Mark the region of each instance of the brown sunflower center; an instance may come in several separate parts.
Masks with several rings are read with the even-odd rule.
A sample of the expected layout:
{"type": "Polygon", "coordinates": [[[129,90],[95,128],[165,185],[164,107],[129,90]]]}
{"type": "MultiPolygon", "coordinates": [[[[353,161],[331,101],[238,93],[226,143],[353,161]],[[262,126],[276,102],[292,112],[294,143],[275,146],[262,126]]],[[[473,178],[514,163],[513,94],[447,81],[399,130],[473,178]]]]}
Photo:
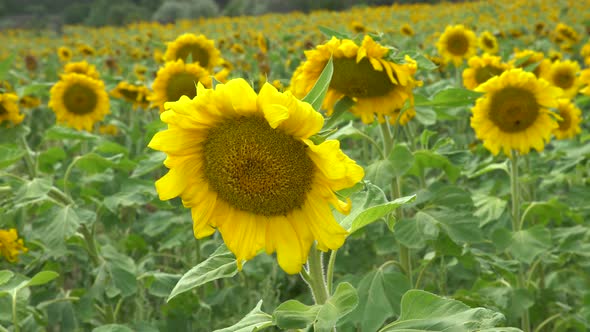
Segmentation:
{"type": "Polygon", "coordinates": [[[220,197],[234,208],[259,215],[272,216],[285,215],[304,204],[306,195],[310,190],[313,178],[314,164],[307,154],[305,144],[280,130],[272,129],[264,118],[255,116],[237,118],[225,121],[219,125],[210,129],[203,148],[205,175],[207,182],[220,197]]]}
{"type": "Polygon", "coordinates": [[[559,122],[559,130],[563,131],[567,131],[570,128],[571,124],[571,117],[569,112],[567,111],[561,111],[560,113],[560,117],[563,119],[560,121],[559,122]]]}
{"type": "Polygon", "coordinates": [[[572,87],[574,83],[575,78],[574,74],[571,71],[566,68],[554,72],[556,73],[553,76],[553,81],[555,85],[565,90],[566,90],[572,87]]]}
{"type": "Polygon", "coordinates": [[[7,109],[5,108],[1,102],[0,103],[0,116],[5,114],[8,113],[7,109]]]}
{"type": "Polygon", "coordinates": [[[509,86],[495,93],[491,96],[489,116],[491,120],[504,132],[519,132],[525,130],[533,124],[539,115],[539,106],[533,93],[527,90],[517,87],[511,87],[509,86]]]}
{"type": "Polygon", "coordinates": [[[186,62],[190,53],[192,60],[195,64],[197,61],[201,67],[206,68],[209,64],[209,52],[198,44],[187,44],[178,49],[176,53],[176,60],[181,59],[186,62]]]}
{"type": "Polygon", "coordinates": [[[196,84],[199,80],[199,78],[193,74],[186,72],[182,72],[171,76],[167,83],[166,90],[167,101],[175,101],[179,100],[181,96],[185,95],[192,99],[196,96],[196,84]]]}
{"type": "Polygon", "coordinates": [[[466,54],[469,48],[469,42],[466,36],[462,33],[453,33],[448,37],[447,44],[447,48],[450,53],[456,56],[462,56],[466,54]]]}
{"type": "Polygon", "coordinates": [[[502,69],[491,65],[487,65],[485,66],[480,68],[476,70],[475,77],[476,82],[479,84],[485,83],[487,81],[492,77],[500,75],[503,71],[502,69]]]}
{"type": "Polygon", "coordinates": [[[97,96],[95,92],[90,87],[80,84],[76,84],[69,87],[65,92],[63,97],[63,101],[65,106],[70,113],[81,115],[93,112],[97,104],[97,96]]]}
{"type": "Polygon", "coordinates": [[[127,100],[133,102],[137,101],[138,97],[138,91],[132,88],[123,88],[119,90],[119,93],[127,100]]]}
{"type": "Polygon", "coordinates": [[[381,71],[376,71],[372,66],[370,62],[367,58],[363,58],[358,64],[354,58],[339,58],[334,60],[334,72],[330,83],[330,87],[348,96],[362,98],[383,96],[389,93],[395,86],[390,80],[385,70],[381,71]]]}
{"type": "Polygon", "coordinates": [[[485,47],[489,49],[493,49],[495,48],[495,44],[493,40],[492,39],[488,37],[484,37],[483,39],[483,43],[485,47]]]}

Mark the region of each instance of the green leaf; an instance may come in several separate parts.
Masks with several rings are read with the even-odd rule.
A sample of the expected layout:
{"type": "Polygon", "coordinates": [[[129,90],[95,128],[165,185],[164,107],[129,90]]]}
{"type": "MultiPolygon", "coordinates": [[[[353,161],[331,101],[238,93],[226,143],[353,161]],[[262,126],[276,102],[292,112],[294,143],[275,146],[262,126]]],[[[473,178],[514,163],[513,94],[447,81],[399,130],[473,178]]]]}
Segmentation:
{"type": "Polygon", "coordinates": [[[15,54],[13,53],[5,59],[1,61],[0,62],[0,81],[5,80],[7,77],[8,72],[10,69],[13,63],[15,58],[15,54]]]}
{"type": "Polygon", "coordinates": [[[380,332],[441,331],[466,332],[479,331],[483,329],[492,328],[504,322],[504,316],[491,310],[483,308],[471,308],[459,301],[445,298],[420,290],[409,290],[403,297],[401,301],[401,314],[398,320],[384,327],[380,332]]]}
{"type": "Polygon", "coordinates": [[[453,107],[468,106],[473,104],[477,99],[483,95],[483,93],[465,89],[461,88],[451,88],[439,91],[431,100],[427,101],[415,101],[415,107],[426,106],[449,107],[453,107]]]}
{"type": "Polygon", "coordinates": [[[162,167],[163,166],[163,162],[166,158],[166,154],[162,152],[156,151],[158,152],[149,153],[147,158],[141,160],[137,165],[137,166],[131,175],[131,178],[135,178],[140,177],[162,167]]]}
{"type": "Polygon", "coordinates": [[[143,205],[152,200],[156,195],[155,189],[153,185],[153,182],[136,179],[131,179],[124,182],[120,191],[105,198],[103,202],[105,207],[110,211],[114,213],[117,213],[119,207],[131,207],[143,205]]]}
{"type": "Polygon", "coordinates": [[[321,307],[317,314],[317,317],[314,326],[315,331],[322,332],[327,332],[332,331],[332,328],[335,327],[337,322],[352,311],[358,305],[358,297],[356,289],[349,283],[343,282],[338,285],[335,292],[321,307]]]}
{"type": "Polygon", "coordinates": [[[339,32],[327,27],[323,26],[318,26],[318,29],[329,38],[334,37],[336,37],[340,39],[350,39],[350,36],[347,34],[339,32]]]}
{"type": "Polygon", "coordinates": [[[133,332],[133,330],[128,327],[124,325],[116,324],[107,324],[109,325],[104,325],[93,329],[92,332],[133,332]]]}
{"type": "Polygon", "coordinates": [[[216,330],[213,332],[249,332],[258,331],[263,329],[274,325],[273,323],[272,316],[266,313],[261,310],[262,300],[260,300],[254,309],[244,316],[240,321],[233,325],[229,327],[222,329],[216,330]]]}
{"type": "Polygon", "coordinates": [[[378,269],[370,272],[363,277],[358,286],[359,305],[351,314],[352,321],[360,325],[360,331],[372,332],[377,331],[386,319],[400,314],[400,301],[404,293],[411,288],[410,284],[406,276],[399,272],[386,269],[384,264],[378,269]]]}
{"type": "Polygon", "coordinates": [[[207,259],[194,267],[182,276],[172,291],[167,300],[168,301],[180,294],[217,279],[232,277],[237,274],[238,270],[235,258],[226,246],[222,245],[207,259]]]}
{"type": "Polygon", "coordinates": [[[58,207],[51,221],[40,227],[39,232],[42,241],[48,246],[53,248],[62,246],[66,240],[75,234],[78,228],[83,223],[72,205],[69,205],[64,207],[58,207]]]}
{"type": "Polygon", "coordinates": [[[430,126],[435,124],[437,120],[437,113],[432,110],[433,109],[421,107],[417,107],[415,108],[416,114],[416,120],[418,120],[422,125],[426,126],[430,126]]]}
{"type": "Polygon", "coordinates": [[[9,166],[23,158],[26,152],[25,150],[16,145],[12,144],[4,144],[0,146],[0,169],[9,166]]]}
{"type": "Polygon", "coordinates": [[[164,298],[168,297],[174,287],[179,280],[182,275],[157,272],[155,272],[148,276],[148,280],[151,280],[147,284],[149,294],[159,297],[163,297],[164,298]]]}
{"type": "Polygon", "coordinates": [[[451,163],[448,158],[435,152],[428,150],[420,150],[414,152],[415,161],[408,173],[419,177],[419,176],[424,173],[427,168],[442,169],[446,174],[451,182],[455,182],[460,174],[460,169],[456,166],[451,163]]]}
{"type": "Polygon", "coordinates": [[[474,178],[490,172],[493,171],[497,170],[501,170],[505,172],[508,176],[510,173],[507,164],[508,163],[508,159],[507,158],[504,162],[500,163],[498,163],[490,164],[478,170],[473,173],[468,175],[469,178],[474,178]]]}
{"type": "Polygon", "coordinates": [[[50,179],[39,178],[35,178],[28,182],[19,188],[16,194],[18,200],[28,200],[37,199],[46,196],[53,186],[50,179]]]}
{"type": "Polygon", "coordinates": [[[289,300],[279,305],[272,314],[273,322],[275,325],[282,329],[304,329],[314,323],[321,306],[317,305],[308,306],[296,300],[289,300]]]}
{"type": "Polygon", "coordinates": [[[67,156],[66,153],[62,147],[52,147],[40,153],[38,158],[39,164],[40,169],[48,173],[53,173],[57,168],[61,166],[60,162],[66,159],[67,156]]]}
{"type": "Polygon", "coordinates": [[[36,286],[45,284],[53,280],[59,276],[60,275],[56,272],[52,271],[41,271],[33,276],[28,282],[26,286],[36,286]]]}
{"type": "Polygon", "coordinates": [[[418,212],[415,218],[409,219],[402,219],[396,222],[394,226],[394,235],[397,241],[412,249],[420,249],[425,247],[427,241],[434,240],[438,237],[439,230],[437,221],[428,215],[418,212]]]}
{"type": "Polygon", "coordinates": [[[480,228],[478,219],[474,217],[471,213],[464,211],[457,211],[450,208],[443,208],[435,211],[421,212],[428,216],[431,220],[436,221],[444,232],[457,244],[474,243],[482,242],[484,238],[480,228]]]}
{"type": "Polygon", "coordinates": [[[44,136],[44,140],[61,140],[66,139],[89,140],[93,140],[98,139],[98,136],[89,133],[85,131],[78,131],[74,129],[60,126],[54,126],[45,131],[44,136]]]}
{"type": "Polygon", "coordinates": [[[365,182],[365,190],[354,192],[350,197],[352,204],[352,208],[349,214],[345,216],[340,214],[334,214],[337,220],[343,228],[350,229],[356,218],[364,211],[373,206],[381,205],[388,202],[384,192],[377,186],[369,182],[365,182]]]}
{"type": "Polygon", "coordinates": [[[373,183],[382,188],[387,188],[391,182],[394,176],[393,173],[393,167],[391,161],[386,159],[387,160],[378,160],[372,163],[365,168],[365,179],[373,183]]]}
{"type": "Polygon", "coordinates": [[[301,100],[308,103],[317,111],[319,111],[329,87],[333,73],[333,61],[331,57],[326,64],[322,72],[310,92],[301,100]]]}
{"type": "Polygon", "coordinates": [[[8,270],[0,270],[0,285],[4,284],[10,280],[14,275],[14,274],[12,271],[8,270]]]}
{"type": "Polygon", "coordinates": [[[551,232],[543,226],[537,225],[525,230],[514,232],[512,236],[512,243],[508,249],[511,254],[519,261],[531,264],[536,257],[550,249],[552,245],[551,242],[551,232]]]}
{"type": "Polygon", "coordinates": [[[396,144],[391,151],[388,158],[391,164],[392,170],[392,174],[396,177],[404,175],[412,166],[414,162],[414,156],[407,146],[406,144],[396,144]]]}
{"type": "Polygon", "coordinates": [[[489,222],[497,220],[502,215],[506,208],[508,202],[503,199],[498,197],[479,194],[474,194],[473,199],[475,206],[477,209],[473,214],[480,219],[479,223],[480,227],[486,226],[489,222]]]}
{"type": "Polygon", "coordinates": [[[331,128],[337,124],[337,120],[355,104],[354,100],[348,96],[344,96],[336,102],[334,106],[334,110],[332,114],[324,124],[324,128],[331,128]]]}
{"type": "Polygon", "coordinates": [[[391,202],[389,202],[375,206],[373,206],[359,213],[353,221],[349,232],[353,233],[362,228],[376,221],[390,213],[402,205],[406,204],[415,200],[416,195],[401,197],[391,202]]]}

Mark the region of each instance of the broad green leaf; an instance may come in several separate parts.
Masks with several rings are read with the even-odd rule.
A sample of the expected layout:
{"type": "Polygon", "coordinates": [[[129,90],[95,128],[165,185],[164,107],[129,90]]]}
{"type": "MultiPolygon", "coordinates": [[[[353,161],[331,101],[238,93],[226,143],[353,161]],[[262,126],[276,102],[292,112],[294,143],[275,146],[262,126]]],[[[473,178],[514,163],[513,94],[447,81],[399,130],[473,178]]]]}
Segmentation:
{"type": "Polygon", "coordinates": [[[104,325],[93,329],[92,332],[132,332],[134,331],[130,328],[124,325],[116,324],[107,324],[109,325],[104,325]]]}
{"type": "Polygon", "coordinates": [[[448,89],[442,90],[435,94],[431,100],[422,102],[418,101],[414,102],[416,107],[423,106],[432,106],[455,107],[472,105],[477,99],[483,95],[483,93],[465,89],[461,88],[450,88],[448,89]]]}
{"type": "Polygon", "coordinates": [[[120,191],[105,198],[103,202],[105,207],[110,211],[114,213],[117,213],[119,207],[131,207],[143,205],[147,203],[156,197],[156,192],[152,182],[138,179],[129,179],[124,182],[120,191]]]}
{"type": "Polygon", "coordinates": [[[304,329],[314,323],[321,306],[317,305],[308,306],[296,300],[288,300],[278,306],[272,314],[273,322],[276,326],[282,329],[304,329]]]}
{"type": "Polygon", "coordinates": [[[551,232],[543,226],[537,225],[525,230],[514,232],[512,236],[512,243],[508,249],[511,254],[519,261],[531,264],[536,257],[550,249],[552,245],[551,242],[551,232]]]}
{"type": "Polygon", "coordinates": [[[353,221],[349,232],[353,233],[362,228],[376,221],[390,213],[399,207],[412,201],[416,199],[416,195],[412,195],[399,198],[391,202],[389,202],[375,206],[373,206],[359,213],[353,221]]]}
{"type": "Polygon", "coordinates": [[[380,332],[441,331],[466,332],[477,331],[484,329],[492,328],[504,322],[504,316],[491,310],[483,308],[471,308],[459,301],[445,298],[420,290],[410,290],[402,297],[401,304],[401,313],[398,320],[384,327],[380,332]]]}
{"type": "Polygon", "coordinates": [[[261,310],[262,300],[260,300],[254,309],[251,311],[238,322],[232,326],[222,329],[215,330],[214,332],[249,332],[258,331],[263,329],[274,325],[273,323],[272,316],[266,313],[261,310]]]}
{"type": "Polygon", "coordinates": [[[358,305],[358,298],[357,291],[350,283],[344,282],[338,285],[333,295],[321,307],[317,314],[317,317],[314,326],[315,331],[320,332],[327,332],[332,331],[332,328],[336,326],[337,322],[352,311],[358,305]]]}
{"type": "Polygon", "coordinates": [[[66,159],[67,157],[66,153],[62,147],[52,147],[44,151],[39,154],[38,160],[39,164],[39,168],[43,171],[49,173],[53,173],[58,167],[62,166],[60,162],[66,159]]]}
{"type": "Polygon", "coordinates": [[[378,160],[368,165],[365,169],[365,179],[373,183],[382,188],[388,188],[389,184],[390,184],[394,177],[393,172],[393,167],[390,160],[378,160]]]}
{"type": "Polygon", "coordinates": [[[14,275],[14,274],[12,271],[8,270],[1,270],[0,273],[0,285],[4,284],[10,280],[14,275]]]}
{"type": "Polygon", "coordinates": [[[225,245],[222,245],[207,259],[194,267],[182,276],[172,291],[167,300],[168,301],[180,294],[207,283],[211,281],[223,278],[233,277],[238,271],[235,257],[233,255],[225,245]]]}
{"type": "Polygon", "coordinates": [[[302,100],[303,101],[309,103],[316,111],[320,111],[322,104],[329,87],[332,78],[333,72],[333,61],[331,57],[326,64],[322,72],[313,87],[309,92],[302,100]]]}
{"type": "Polygon", "coordinates": [[[121,297],[127,297],[132,295],[137,292],[137,282],[136,275],[132,272],[128,270],[120,268],[116,266],[111,266],[110,269],[111,275],[114,285],[121,293],[121,297]]]}
{"type": "Polygon", "coordinates": [[[425,170],[431,168],[438,169],[442,169],[446,174],[451,181],[454,183],[460,174],[460,169],[456,166],[451,163],[448,158],[435,152],[428,150],[420,150],[414,152],[414,163],[408,173],[417,176],[424,174],[425,170]]]}
{"type": "Polygon", "coordinates": [[[22,159],[27,151],[13,144],[4,144],[0,146],[0,168],[4,168],[11,165],[16,162],[22,159]]]}
{"type": "Polygon", "coordinates": [[[136,178],[142,176],[151,172],[163,166],[163,162],[166,158],[166,154],[162,152],[157,151],[155,152],[149,153],[147,158],[140,160],[137,166],[131,175],[131,178],[136,178]]]}
{"type": "Polygon", "coordinates": [[[392,169],[392,174],[396,177],[404,175],[412,166],[414,162],[414,156],[407,146],[406,144],[396,144],[391,151],[388,159],[389,159],[392,169]]]}
{"type": "Polygon", "coordinates": [[[486,226],[489,222],[497,220],[502,215],[506,208],[508,202],[502,198],[480,194],[474,194],[473,197],[474,204],[477,210],[473,214],[480,219],[479,223],[480,227],[486,226]]]}
{"type": "Polygon", "coordinates": [[[470,213],[463,211],[457,211],[450,208],[445,208],[434,211],[421,211],[424,215],[428,215],[432,220],[437,222],[445,233],[457,244],[474,243],[482,242],[484,238],[480,228],[478,219],[476,218],[470,213]]]}
{"type": "Polygon", "coordinates": [[[41,271],[34,276],[28,281],[27,286],[36,286],[45,284],[53,280],[59,276],[60,275],[56,272],[52,271],[41,271]]]}
{"type": "Polygon", "coordinates": [[[99,173],[104,171],[110,168],[114,168],[117,164],[116,160],[123,156],[122,155],[118,155],[114,157],[104,157],[98,154],[92,152],[81,156],[78,158],[75,166],[80,169],[88,173],[99,173]]]}
{"type": "Polygon", "coordinates": [[[411,249],[420,249],[425,247],[427,241],[435,240],[438,236],[439,232],[439,227],[437,222],[430,217],[426,217],[424,213],[419,212],[416,216],[416,218],[405,218],[397,221],[394,226],[394,235],[397,241],[411,249]]]}
{"type": "Polygon", "coordinates": [[[381,205],[387,203],[387,199],[384,192],[377,186],[369,182],[365,182],[365,190],[354,192],[350,197],[352,204],[352,209],[348,215],[343,215],[339,213],[335,213],[335,217],[344,229],[350,229],[356,218],[364,211],[373,206],[381,205]]]}
{"type": "Polygon", "coordinates": [[[372,332],[377,331],[388,318],[399,315],[400,311],[400,301],[403,294],[411,288],[410,284],[406,276],[399,272],[388,269],[383,265],[378,269],[370,272],[363,277],[358,286],[359,304],[351,314],[351,320],[359,327],[361,331],[372,332]]]}
{"type": "Polygon", "coordinates": [[[60,126],[53,126],[44,132],[44,140],[61,140],[66,139],[89,140],[93,140],[98,139],[98,136],[89,133],[85,131],[78,131],[74,129],[60,126]]]}
{"type": "Polygon", "coordinates": [[[468,175],[469,178],[474,178],[490,172],[493,171],[497,170],[501,170],[505,172],[508,176],[510,173],[507,166],[508,162],[508,159],[502,163],[498,163],[490,164],[478,170],[473,173],[468,175]]]}
{"type": "Polygon", "coordinates": [[[46,196],[49,191],[50,191],[52,187],[52,183],[50,179],[40,178],[35,178],[28,182],[18,189],[16,195],[18,200],[28,200],[40,198],[46,196]]]}
{"type": "Polygon", "coordinates": [[[59,247],[63,245],[66,239],[67,239],[74,235],[82,222],[75,209],[72,205],[62,207],[58,207],[51,221],[40,227],[39,232],[41,235],[41,240],[50,247],[59,247]]]}
{"type": "Polygon", "coordinates": [[[416,107],[415,109],[416,113],[415,117],[418,122],[425,126],[430,126],[435,124],[437,120],[437,113],[432,110],[433,109],[422,107],[416,107]]]}

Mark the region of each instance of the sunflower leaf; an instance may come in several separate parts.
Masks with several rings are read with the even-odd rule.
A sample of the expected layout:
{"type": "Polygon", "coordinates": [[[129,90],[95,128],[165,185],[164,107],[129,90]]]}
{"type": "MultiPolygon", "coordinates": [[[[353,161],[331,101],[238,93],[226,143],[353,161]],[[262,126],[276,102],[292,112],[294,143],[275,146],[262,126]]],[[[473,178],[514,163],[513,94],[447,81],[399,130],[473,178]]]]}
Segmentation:
{"type": "Polygon", "coordinates": [[[209,258],[194,267],[182,276],[172,291],[167,300],[167,303],[176,296],[214,280],[231,277],[237,274],[238,270],[235,257],[233,255],[225,245],[221,245],[209,258]]]}
{"type": "Polygon", "coordinates": [[[7,74],[11,67],[13,63],[15,58],[15,54],[13,53],[7,58],[1,61],[0,62],[0,81],[5,79],[7,74]]]}
{"type": "Polygon", "coordinates": [[[350,36],[344,33],[339,32],[327,27],[323,26],[318,26],[318,29],[328,37],[335,37],[341,39],[350,39],[350,36]]]}
{"type": "Polygon", "coordinates": [[[274,325],[272,321],[272,316],[266,313],[261,310],[262,300],[260,300],[254,309],[244,316],[240,321],[233,325],[229,327],[221,329],[216,330],[213,332],[246,332],[257,331],[274,325]]]}
{"type": "Polygon", "coordinates": [[[344,97],[337,101],[334,107],[334,111],[330,117],[326,120],[324,127],[326,128],[330,128],[336,125],[339,118],[355,104],[354,100],[348,96],[344,96],[344,97]]]}
{"type": "Polygon", "coordinates": [[[0,145],[0,168],[3,168],[9,166],[14,163],[22,159],[26,152],[24,149],[20,149],[17,145],[9,144],[0,145]]]}
{"type": "Polygon", "coordinates": [[[330,57],[318,79],[313,87],[309,92],[302,100],[303,101],[309,103],[316,111],[320,110],[329,87],[332,78],[333,72],[333,61],[332,57],[330,57]]]}

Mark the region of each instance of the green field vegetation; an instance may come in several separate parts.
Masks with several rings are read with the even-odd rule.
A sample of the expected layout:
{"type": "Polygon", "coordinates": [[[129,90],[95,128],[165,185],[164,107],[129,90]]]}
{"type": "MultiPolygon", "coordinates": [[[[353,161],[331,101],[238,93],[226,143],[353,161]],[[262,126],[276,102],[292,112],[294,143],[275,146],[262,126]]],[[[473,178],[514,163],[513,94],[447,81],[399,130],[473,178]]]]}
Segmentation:
{"type": "MultiPolygon", "coordinates": [[[[584,1],[516,1],[357,6],[344,11],[319,10],[252,16],[224,16],[222,9],[210,18],[143,21],[115,27],[115,22],[71,22],[102,26],[65,25],[58,29],[6,29],[0,32],[0,137],[0,331],[384,331],[590,331],[590,154],[588,116],[590,109],[590,14],[584,1]]],[[[137,18],[151,18],[161,5],[160,1],[128,2],[147,11],[137,18]]],[[[0,9],[15,5],[10,1],[0,2],[0,9]]]]}

